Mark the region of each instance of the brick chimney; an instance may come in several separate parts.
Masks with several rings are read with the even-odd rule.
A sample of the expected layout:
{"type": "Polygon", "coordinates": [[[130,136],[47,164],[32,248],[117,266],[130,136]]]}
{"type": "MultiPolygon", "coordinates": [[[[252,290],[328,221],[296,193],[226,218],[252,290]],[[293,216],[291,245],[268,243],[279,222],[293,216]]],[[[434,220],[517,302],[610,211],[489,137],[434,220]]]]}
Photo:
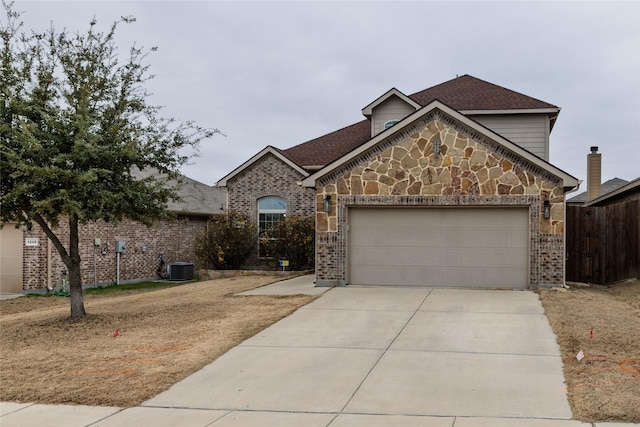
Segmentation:
{"type": "Polygon", "coordinates": [[[591,146],[591,153],[587,157],[587,201],[593,200],[601,195],[601,154],[597,154],[598,148],[597,146],[591,146]]]}

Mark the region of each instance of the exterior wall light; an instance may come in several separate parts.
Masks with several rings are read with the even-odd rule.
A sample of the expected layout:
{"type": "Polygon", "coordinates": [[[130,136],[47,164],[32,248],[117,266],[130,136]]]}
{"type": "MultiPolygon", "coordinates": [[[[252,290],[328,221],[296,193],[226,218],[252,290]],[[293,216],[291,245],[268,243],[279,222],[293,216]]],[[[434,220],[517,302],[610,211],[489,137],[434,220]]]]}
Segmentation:
{"type": "Polygon", "coordinates": [[[550,217],[550,204],[548,200],[546,200],[545,202],[544,200],[543,211],[543,218],[545,219],[549,219],[550,217]]]}
{"type": "Polygon", "coordinates": [[[324,199],[323,208],[324,212],[329,213],[331,212],[331,195],[327,195],[324,199]]]}
{"type": "Polygon", "coordinates": [[[433,152],[437,157],[440,153],[442,143],[439,137],[436,137],[433,141],[433,152]]]}

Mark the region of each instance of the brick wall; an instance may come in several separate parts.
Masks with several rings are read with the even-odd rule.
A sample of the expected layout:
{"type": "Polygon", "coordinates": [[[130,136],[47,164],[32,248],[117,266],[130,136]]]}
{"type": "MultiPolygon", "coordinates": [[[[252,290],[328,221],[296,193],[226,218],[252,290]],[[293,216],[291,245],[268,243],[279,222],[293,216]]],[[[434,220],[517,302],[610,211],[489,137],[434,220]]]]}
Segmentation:
{"type": "MultiPolygon", "coordinates": [[[[161,252],[167,264],[173,262],[191,262],[199,269],[195,255],[195,236],[205,229],[208,217],[202,216],[181,216],[176,219],[159,221],[151,227],[126,219],[116,225],[100,221],[80,226],[80,248],[82,281],[85,286],[115,283],[117,275],[117,256],[115,250],[115,240],[122,240],[126,241],[126,251],[120,255],[120,282],[155,277],[158,264],[158,257],[161,252]],[[101,246],[94,246],[96,238],[101,240],[101,246]]],[[[25,237],[39,238],[38,246],[23,246],[23,287],[26,292],[43,292],[47,289],[62,283],[63,277],[62,273],[66,268],[57,251],[41,229],[35,223],[32,230],[25,233],[25,237]]],[[[63,243],[68,242],[68,224],[63,221],[55,231],[63,243]]]]}
{"type": "Polygon", "coordinates": [[[248,215],[251,220],[257,223],[257,202],[260,198],[270,196],[277,196],[286,200],[287,206],[287,216],[309,216],[314,214],[314,208],[315,192],[298,184],[303,179],[303,175],[286,164],[272,154],[267,154],[241,173],[233,178],[227,183],[228,197],[228,208],[240,211],[248,215]]]}
{"type": "MultiPolygon", "coordinates": [[[[315,194],[313,189],[305,188],[297,183],[304,178],[302,174],[295,170],[272,154],[268,154],[259,159],[248,168],[227,182],[228,200],[228,209],[237,210],[245,214],[258,226],[258,200],[263,197],[276,196],[285,199],[287,207],[286,216],[313,216],[315,212],[314,208],[315,194]]],[[[247,262],[244,268],[268,268],[272,263],[266,260],[258,258],[257,250],[258,246],[256,241],[256,251],[247,262]]]]}

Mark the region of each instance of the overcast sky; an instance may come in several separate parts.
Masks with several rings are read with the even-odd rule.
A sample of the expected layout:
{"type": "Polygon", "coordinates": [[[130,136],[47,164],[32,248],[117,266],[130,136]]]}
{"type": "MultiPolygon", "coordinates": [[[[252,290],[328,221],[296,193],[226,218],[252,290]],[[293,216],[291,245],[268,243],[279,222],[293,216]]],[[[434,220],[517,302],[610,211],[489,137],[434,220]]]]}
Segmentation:
{"type": "Polygon", "coordinates": [[[586,158],[591,146],[598,146],[603,160],[603,181],[615,177],[631,180],[640,177],[640,2],[584,2],[574,1],[516,2],[400,1],[378,2],[354,1],[295,2],[147,1],[16,1],[15,9],[22,12],[26,29],[45,30],[52,21],[58,30],[85,31],[92,16],[104,30],[121,15],[134,15],[138,22],[120,27],[116,42],[124,49],[133,44],[160,48],[147,59],[156,78],[150,83],[152,105],[164,105],[163,115],[221,130],[227,137],[217,136],[202,143],[199,157],[182,170],[186,176],[211,185],[268,145],[285,149],[362,120],[361,109],[393,86],[408,95],[464,74],[470,75],[551,103],[562,109],[551,136],[550,162],[579,179],[586,179],[586,158]]]}

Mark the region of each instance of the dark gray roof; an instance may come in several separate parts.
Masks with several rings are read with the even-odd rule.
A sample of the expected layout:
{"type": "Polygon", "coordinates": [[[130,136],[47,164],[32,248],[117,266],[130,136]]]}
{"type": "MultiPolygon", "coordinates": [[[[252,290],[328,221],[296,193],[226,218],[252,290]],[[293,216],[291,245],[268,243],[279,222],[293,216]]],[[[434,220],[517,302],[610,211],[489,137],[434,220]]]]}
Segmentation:
{"type": "Polygon", "coordinates": [[[607,204],[619,200],[623,199],[633,194],[640,195],[640,178],[631,181],[615,190],[612,191],[592,200],[585,204],[585,206],[595,206],[607,204]]]}
{"type": "MultiPolygon", "coordinates": [[[[620,188],[630,182],[619,178],[613,178],[601,184],[601,196],[605,195],[620,188]]],[[[567,200],[567,203],[578,204],[583,204],[587,202],[587,190],[567,200]]]]}
{"type": "MultiPolygon", "coordinates": [[[[177,193],[182,200],[177,202],[169,201],[167,205],[167,210],[171,212],[193,215],[210,215],[223,212],[226,207],[226,191],[222,188],[210,186],[180,174],[178,181],[170,181],[169,185],[173,186],[179,182],[177,193]]],[[[152,171],[132,171],[132,175],[138,177],[146,177],[152,175],[152,171]]]]}
{"type": "Polygon", "coordinates": [[[210,186],[182,175],[181,180],[182,185],[178,191],[179,196],[183,199],[179,202],[169,202],[167,208],[170,211],[180,213],[200,215],[209,215],[223,212],[226,204],[226,191],[220,188],[210,186]]]}

